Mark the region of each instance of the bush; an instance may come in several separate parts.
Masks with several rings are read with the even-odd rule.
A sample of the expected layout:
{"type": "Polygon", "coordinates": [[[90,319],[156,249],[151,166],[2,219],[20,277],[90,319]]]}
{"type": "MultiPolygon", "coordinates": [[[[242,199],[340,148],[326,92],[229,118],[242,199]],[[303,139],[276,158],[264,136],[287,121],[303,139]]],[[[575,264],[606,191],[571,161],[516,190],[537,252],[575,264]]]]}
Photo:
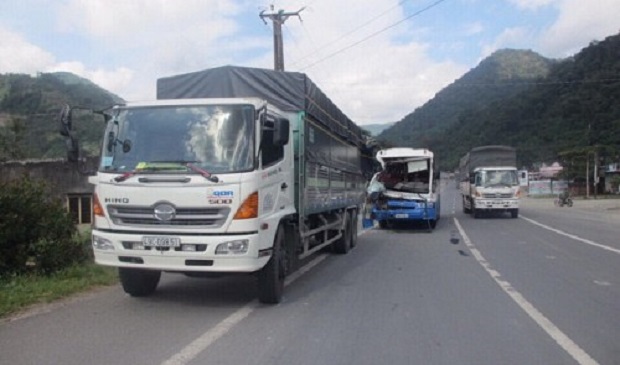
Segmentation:
{"type": "Polygon", "coordinates": [[[0,276],[11,274],[18,274],[30,271],[47,274],[64,268],[76,262],[84,260],[85,256],[82,244],[76,238],[76,228],[71,217],[60,200],[53,198],[45,184],[40,181],[35,181],[25,178],[0,185],[0,276]]]}

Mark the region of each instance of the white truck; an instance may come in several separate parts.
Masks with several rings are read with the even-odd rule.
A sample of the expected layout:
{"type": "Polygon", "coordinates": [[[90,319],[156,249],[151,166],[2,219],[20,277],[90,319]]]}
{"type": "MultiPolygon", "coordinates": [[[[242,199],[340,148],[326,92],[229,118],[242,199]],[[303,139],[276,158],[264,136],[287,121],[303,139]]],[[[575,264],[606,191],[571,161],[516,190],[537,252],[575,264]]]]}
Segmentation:
{"type": "MultiPolygon", "coordinates": [[[[342,113],[305,74],[227,66],[157,80],[157,101],[130,103],[95,112],[104,115],[106,123],[99,166],[95,174],[88,179],[94,186],[92,244],[97,264],[119,267],[120,280],[125,291],[132,296],[147,296],[155,291],[162,272],[184,273],[189,276],[205,276],[226,273],[254,273],[257,277],[258,299],[264,303],[277,303],[281,300],[285,276],[296,269],[296,263],[327,246],[339,253],[345,253],[356,245],[358,220],[365,198],[365,180],[362,169],[363,134],[361,129],[342,113]]],[[[72,127],[73,109],[67,106],[61,114],[61,134],[67,137],[69,160],[80,162],[78,142],[72,127]]]]}
{"type": "Polygon", "coordinates": [[[476,147],[472,149],[460,159],[459,168],[463,212],[472,214],[474,218],[479,218],[485,213],[494,213],[509,212],[512,218],[517,218],[519,214],[520,187],[516,165],[516,149],[510,146],[494,145],[476,147]]]}

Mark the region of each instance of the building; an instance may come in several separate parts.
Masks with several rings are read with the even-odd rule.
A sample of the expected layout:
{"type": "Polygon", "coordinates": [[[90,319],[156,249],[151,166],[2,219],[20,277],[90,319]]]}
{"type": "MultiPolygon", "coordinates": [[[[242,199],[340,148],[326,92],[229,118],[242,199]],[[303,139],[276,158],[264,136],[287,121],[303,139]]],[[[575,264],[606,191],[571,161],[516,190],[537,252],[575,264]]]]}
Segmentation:
{"type": "MultiPolygon", "coordinates": [[[[88,176],[79,173],[74,165],[62,159],[43,159],[39,160],[28,160],[0,162],[0,182],[4,183],[21,179],[23,177],[34,180],[41,180],[48,184],[53,195],[63,200],[66,204],[67,210],[73,215],[74,219],[77,224],[90,224],[92,220],[92,206],[93,186],[88,183],[88,176]]],[[[89,166],[94,166],[98,158],[89,158],[88,163],[89,166]]]]}

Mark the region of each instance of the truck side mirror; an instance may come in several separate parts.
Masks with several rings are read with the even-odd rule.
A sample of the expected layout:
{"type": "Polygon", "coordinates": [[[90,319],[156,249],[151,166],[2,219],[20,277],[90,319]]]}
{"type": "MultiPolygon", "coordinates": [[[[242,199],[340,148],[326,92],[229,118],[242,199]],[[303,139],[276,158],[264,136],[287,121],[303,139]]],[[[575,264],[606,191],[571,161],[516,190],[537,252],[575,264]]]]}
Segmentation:
{"type": "Polygon", "coordinates": [[[61,111],[59,115],[60,129],[60,133],[62,136],[69,137],[70,134],[72,129],[72,110],[70,106],[69,105],[65,105],[61,110],[61,111]]]}
{"type": "Polygon", "coordinates": [[[288,119],[282,118],[277,118],[274,122],[273,140],[273,144],[277,146],[282,146],[287,145],[289,141],[290,123],[288,119]]]}
{"type": "Polygon", "coordinates": [[[79,159],[79,145],[78,141],[75,137],[71,136],[67,136],[69,137],[66,139],[67,157],[68,162],[77,162],[79,159]]]}

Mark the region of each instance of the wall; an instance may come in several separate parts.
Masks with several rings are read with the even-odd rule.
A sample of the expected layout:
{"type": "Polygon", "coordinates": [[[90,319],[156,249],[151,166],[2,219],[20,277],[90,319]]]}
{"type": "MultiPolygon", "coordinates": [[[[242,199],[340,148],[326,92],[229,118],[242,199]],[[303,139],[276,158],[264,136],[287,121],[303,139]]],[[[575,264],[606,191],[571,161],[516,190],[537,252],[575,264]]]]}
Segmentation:
{"type": "Polygon", "coordinates": [[[568,183],[565,181],[541,180],[530,180],[528,188],[528,195],[534,196],[537,195],[556,195],[568,189],[568,183]]]}
{"type": "MultiPolygon", "coordinates": [[[[48,159],[44,160],[35,160],[11,161],[0,163],[0,182],[14,181],[26,176],[30,179],[37,180],[45,180],[49,185],[53,194],[61,198],[65,198],[69,194],[92,194],[93,190],[93,186],[88,183],[88,177],[79,173],[73,164],[71,164],[62,159],[48,159]]],[[[95,167],[98,158],[89,158],[87,162],[90,168],[95,167]]]]}

